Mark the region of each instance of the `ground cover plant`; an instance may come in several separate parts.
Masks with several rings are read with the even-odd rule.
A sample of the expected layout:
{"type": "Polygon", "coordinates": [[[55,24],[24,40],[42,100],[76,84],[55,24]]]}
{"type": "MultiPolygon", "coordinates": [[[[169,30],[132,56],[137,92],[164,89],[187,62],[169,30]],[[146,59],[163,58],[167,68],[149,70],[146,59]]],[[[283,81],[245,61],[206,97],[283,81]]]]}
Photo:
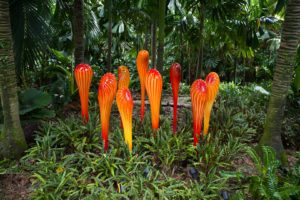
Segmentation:
{"type": "MultiPolygon", "coordinates": [[[[134,118],[133,123],[132,153],[129,152],[124,140],[116,105],[112,105],[112,125],[117,125],[112,130],[109,136],[110,146],[108,151],[104,152],[101,136],[101,129],[97,104],[91,107],[90,120],[84,125],[80,116],[80,110],[74,113],[69,113],[67,117],[43,123],[35,138],[35,142],[22,159],[17,163],[6,161],[1,164],[1,174],[16,173],[26,174],[32,185],[28,188],[29,192],[28,198],[39,199],[179,199],[227,199],[248,199],[254,198],[263,199],[273,195],[269,178],[276,180],[276,192],[283,197],[298,198],[299,184],[294,178],[299,177],[297,165],[293,168],[288,168],[287,173],[290,181],[281,178],[283,172],[279,167],[279,161],[274,158],[274,154],[269,155],[272,150],[265,150],[269,154],[260,161],[254,150],[247,146],[250,141],[255,142],[254,135],[263,126],[258,123],[265,114],[266,105],[264,99],[269,96],[256,91],[254,85],[243,87],[232,84],[220,84],[220,93],[213,108],[211,128],[209,139],[202,137],[197,148],[193,146],[193,135],[191,110],[179,109],[178,131],[174,136],[172,126],[172,116],[167,115],[171,107],[162,108],[161,126],[155,134],[152,130],[150,111],[146,103],[146,115],[142,127],[138,117],[134,118]],[[262,191],[255,189],[257,187],[264,187],[262,191]],[[287,190],[288,186],[293,186],[293,190],[287,190]],[[246,109],[250,104],[252,109],[246,109]],[[270,172],[272,177],[267,176],[270,172]]],[[[137,105],[135,111],[137,117],[140,109],[137,105]]]]}

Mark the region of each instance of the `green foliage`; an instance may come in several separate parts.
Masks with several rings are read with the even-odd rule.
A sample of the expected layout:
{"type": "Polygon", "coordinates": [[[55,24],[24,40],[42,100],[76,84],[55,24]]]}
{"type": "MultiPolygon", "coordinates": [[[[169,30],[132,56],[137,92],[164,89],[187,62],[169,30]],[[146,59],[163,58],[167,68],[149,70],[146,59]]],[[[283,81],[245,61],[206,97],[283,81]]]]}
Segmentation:
{"type": "Polygon", "coordinates": [[[300,88],[300,66],[298,66],[295,71],[296,75],[294,81],[294,85],[298,91],[300,88]]]}
{"type": "Polygon", "coordinates": [[[67,55],[63,52],[54,49],[50,49],[53,55],[53,60],[52,58],[50,64],[46,69],[45,67],[44,76],[48,77],[48,81],[49,83],[45,82],[43,88],[48,91],[52,95],[54,102],[55,107],[63,106],[64,105],[70,101],[72,97],[76,92],[75,82],[73,73],[73,69],[74,67],[72,61],[72,57],[68,55],[67,55]]]}
{"type": "Polygon", "coordinates": [[[49,21],[51,17],[51,7],[54,1],[50,0],[43,1],[35,0],[10,0],[10,12],[13,43],[14,45],[15,60],[17,75],[18,78],[22,78],[22,82],[31,81],[25,72],[32,71],[36,71],[45,60],[44,60],[47,56],[48,52],[47,51],[50,43],[52,30],[49,25],[49,21]]]}
{"type": "MultiPolygon", "coordinates": [[[[168,119],[162,118],[161,127],[156,133],[152,133],[149,116],[146,116],[144,125],[135,124],[133,134],[133,154],[129,153],[123,139],[122,131],[116,127],[110,134],[110,150],[105,153],[102,147],[98,116],[93,111],[90,116],[90,121],[86,126],[82,125],[81,119],[77,116],[71,116],[66,119],[44,124],[36,137],[36,144],[28,150],[26,156],[22,158],[21,163],[22,168],[32,173],[34,191],[33,192],[33,199],[60,199],[73,198],[77,199],[102,198],[149,199],[161,198],[166,199],[180,199],[184,198],[207,199],[218,198],[222,190],[229,189],[226,182],[230,179],[224,173],[220,173],[220,169],[232,170],[230,163],[233,157],[243,151],[244,147],[239,141],[239,139],[220,133],[211,136],[211,142],[201,144],[199,148],[192,147],[192,132],[190,128],[183,129],[173,136],[168,119]],[[198,181],[191,179],[188,171],[192,167],[198,170],[200,179],[198,181]]],[[[112,124],[117,124],[114,118],[112,124]]]]}
{"type": "MultiPolygon", "coordinates": [[[[253,150],[248,150],[253,163],[257,166],[257,173],[251,174],[249,178],[236,163],[237,158],[245,157],[246,142],[257,140],[257,133],[261,130],[266,106],[268,95],[264,94],[253,85],[245,86],[239,86],[232,83],[227,84],[221,83],[220,92],[213,109],[211,117],[210,132],[207,138],[201,137],[200,143],[196,148],[192,144],[192,138],[191,113],[184,110],[186,115],[175,136],[172,132],[170,119],[163,114],[160,121],[161,127],[156,133],[151,130],[151,122],[149,114],[145,116],[143,126],[138,120],[133,122],[133,153],[129,153],[123,138],[123,131],[118,128],[119,120],[115,114],[116,110],[114,105],[111,120],[110,149],[107,153],[103,152],[99,119],[96,102],[90,106],[90,122],[84,126],[79,114],[75,116],[71,115],[64,119],[44,123],[36,137],[36,142],[27,152],[19,164],[8,161],[1,162],[0,173],[7,173],[25,171],[32,175],[33,199],[64,199],[68,198],[79,199],[107,198],[114,199],[122,198],[129,199],[185,199],[218,199],[223,191],[228,192],[231,199],[246,199],[250,192],[254,197],[260,198],[264,195],[272,195],[272,191],[275,191],[275,197],[281,195],[282,199],[288,199],[288,197],[297,197],[299,185],[299,164],[289,171],[285,176],[279,169],[278,164],[271,150],[265,150],[265,155],[262,160],[253,150]],[[190,169],[195,169],[198,173],[198,178],[193,177],[190,169]],[[260,188],[261,193],[254,193],[259,191],[254,188],[260,188]]],[[[96,101],[96,97],[92,95],[92,102],[96,101]]],[[[190,88],[185,86],[188,93],[190,88]]]]}
{"type": "Polygon", "coordinates": [[[266,107],[268,98],[268,95],[261,93],[254,88],[258,85],[251,85],[242,87],[237,85],[233,83],[221,83],[220,87],[220,91],[217,99],[214,105],[211,117],[211,124],[210,128],[211,132],[217,132],[220,130],[225,133],[240,137],[245,141],[250,141],[257,140],[259,136],[258,135],[263,129],[263,125],[266,111],[266,107]],[[223,122],[221,123],[212,123],[214,122],[223,122]]]}
{"type": "Polygon", "coordinates": [[[288,178],[283,177],[279,170],[280,161],[276,159],[275,153],[273,149],[269,147],[263,146],[262,149],[262,158],[258,155],[254,149],[248,149],[247,152],[250,157],[255,165],[257,170],[258,175],[253,175],[249,177],[250,181],[249,190],[252,195],[254,199],[298,199],[300,196],[299,172],[299,165],[297,165],[293,168],[289,174],[288,178]]]}
{"type": "Polygon", "coordinates": [[[52,99],[50,95],[46,93],[39,90],[33,88],[29,88],[29,89],[23,91],[19,93],[19,112],[22,119],[37,119],[52,118],[55,116],[55,112],[46,107],[52,102],[52,99]]]}

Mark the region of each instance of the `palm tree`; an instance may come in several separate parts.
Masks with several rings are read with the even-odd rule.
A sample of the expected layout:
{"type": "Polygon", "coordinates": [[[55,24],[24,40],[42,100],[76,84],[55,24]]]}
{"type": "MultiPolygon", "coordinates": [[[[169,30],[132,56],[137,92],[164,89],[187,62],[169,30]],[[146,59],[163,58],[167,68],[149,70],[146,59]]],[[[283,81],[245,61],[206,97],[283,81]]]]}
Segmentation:
{"type": "Polygon", "coordinates": [[[12,39],[10,19],[9,10],[9,0],[0,0],[0,94],[3,111],[4,121],[4,127],[0,134],[0,157],[12,158],[16,158],[21,156],[27,146],[21,125],[19,115],[19,109],[17,91],[17,86],[15,68],[14,57],[12,47],[12,39]]]}
{"type": "Polygon", "coordinates": [[[107,65],[108,71],[111,71],[112,69],[112,22],[113,24],[112,17],[112,8],[113,0],[106,0],[105,3],[105,10],[106,16],[108,19],[108,50],[107,61],[107,65]]]}
{"type": "Polygon", "coordinates": [[[285,19],[282,29],[281,43],[278,51],[276,65],[274,72],[274,75],[271,95],[269,103],[268,108],[265,126],[263,135],[258,145],[267,145],[272,147],[277,151],[277,156],[282,158],[284,161],[284,150],[281,138],[281,129],[282,119],[284,114],[284,110],[286,98],[292,79],[294,68],[294,60],[299,42],[300,36],[300,0],[290,0],[287,5],[285,19]]]}
{"type": "Polygon", "coordinates": [[[164,47],[165,29],[165,22],[166,4],[166,0],[159,0],[159,5],[158,10],[159,8],[158,19],[158,24],[159,28],[158,41],[157,58],[157,67],[161,72],[163,69],[163,65],[164,47]]]}
{"type": "MultiPolygon", "coordinates": [[[[39,66],[43,67],[42,63],[44,62],[46,54],[48,53],[49,46],[51,38],[52,29],[49,23],[51,16],[51,10],[54,0],[47,0],[43,1],[37,0],[9,0],[10,17],[12,30],[13,47],[13,51],[15,56],[15,61],[17,77],[19,81],[25,81],[26,77],[24,75],[26,71],[39,70],[39,66]]],[[[55,0],[58,2],[63,0],[55,0]]]]}
{"type": "Polygon", "coordinates": [[[73,9],[74,9],[73,12],[74,17],[73,21],[74,25],[73,26],[73,37],[75,47],[74,56],[75,62],[75,66],[77,66],[79,64],[84,62],[84,4],[83,0],[74,0],[73,9]]]}

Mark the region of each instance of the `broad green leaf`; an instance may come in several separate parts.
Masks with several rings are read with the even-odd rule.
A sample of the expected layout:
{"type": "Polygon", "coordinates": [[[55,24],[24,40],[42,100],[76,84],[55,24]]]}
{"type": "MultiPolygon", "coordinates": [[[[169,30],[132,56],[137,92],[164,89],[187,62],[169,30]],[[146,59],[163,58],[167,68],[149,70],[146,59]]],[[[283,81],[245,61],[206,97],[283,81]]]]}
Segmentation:
{"type": "Polygon", "coordinates": [[[20,115],[23,115],[29,112],[39,108],[42,108],[50,104],[52,100],[51,96],[48,94],[44,92],[38,90],[34,88],[30,88],[20,93],[19,97],[20,105],[20,115]]]}
{"type": "Polygon", "coordinates": [[[118,28],[119,33],[123,33],[124,31],[124,24],[122,20],[119,24],[119,30],[118,28]]]}
{"type": "Polygon", "coordinates": [[[168,3],[168,8],[172,14],[175,14],[175,0],[170,0],[169,5],[168,3]]]}
{"type": "Polygon", "coordinates": [[[300,88],[300,66],[298,66],[295,71],[296,75],[295,79],[294,80],[294,84],[297,90],[299,90],[300,88]]]}

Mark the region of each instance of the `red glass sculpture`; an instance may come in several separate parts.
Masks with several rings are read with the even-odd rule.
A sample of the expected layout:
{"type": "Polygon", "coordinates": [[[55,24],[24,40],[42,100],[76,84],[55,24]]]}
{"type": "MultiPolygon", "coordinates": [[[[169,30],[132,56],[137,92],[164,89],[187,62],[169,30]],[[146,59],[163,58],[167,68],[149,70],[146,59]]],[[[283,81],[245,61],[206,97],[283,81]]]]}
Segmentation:
{"type": "Polygon", "coordinates": [[[212,72],[208,74],[206,78],[207,92],[207,98],[204,111],[204,131],[203,129],[204,136],[206,136],[208,132],[209,126],[210,116],[213,104],[217,95],[219,88],[220,80],[218,74],[214,72],[212,72]]]}
{"type": "Polygon", "coordinates": [[[157,130],[159,127],[160,109],[160,105],[162,90],[162,78],[160,73],[156,69],[153,69],[149,70],[146,76],[145,85],[148,97],[150,102],[151,116],[152,124],[152,128],[153,130],[157,130]]]}
{"type": "Polygon", "coordinates": [[[88,122],[89,118],[88,111],[88,107],[89,91],[92,79],[93,73],[93,71],[91,67],[87,64],[78,64],[75,68],[74,72],[75,76],[75,78],[79,91],[80,100],[81,106],[81,113],[83,120],[83,122],[86,124],[88,122]]]}
{"type": "Polygon", "coordinates": [[[172,88],[173,100],[173,131],[174,135],[176,133],[177,123],[177,108],[178,98],[179,86],[181,78],[181,67],[179,63],[173,63],[170,69],[170,79],[172,88]]]}
{"type": "Polygon", "coordinates": [[[131,93],[129,89],[127,88],[122,88],[118,90],[116,97],[117,104],[119,112],[121,116],[122,123],[124,128],[124,136],[125,142],[128,146],[130,152],[132,152],[132,117],[133,105],[133,101],[131,93]]]}
{"type": "Polygon", "coordinates": [[[118,89],[125,88],[129,88],[130,78],[130,74],[128,68],[125,66],[119,66],[118,71],[118,89]]]}
{"type": "Polygon", "coordinates": [[[104,142],[104,150],[107,151],[108,149],[108,141],[109,125],[111,109],[116,93],[117,87],[117,81],[114,74],[110,73],[106,73],[101,79],[99,83],[98,92],[98,99],[100,111],[100,115],[102,131],[102,138],[104,142]]]}
{"type": "Polygon", "coordinates": [[[136,61],[136,63],[138,71],[140,81],[141,91],[141,105],[140,116],[140,120],[143,121],[145,110],[145,81],[146,75],[148,71],[149,59],[149,54],[147,50],[143,50],[139,51],[136,61]]]}
{"type": "Polygon", "coordinates": [[[207,89],[206,82],[201,79],[199,79],[194,81],[191,87],[191,99],[193,116],[193,120],[194,138],[194,144],[195,146],[198,144],[201,132],[202,126],[202,120],[204,112],[204,108],[207,97],[207,89]]]}

